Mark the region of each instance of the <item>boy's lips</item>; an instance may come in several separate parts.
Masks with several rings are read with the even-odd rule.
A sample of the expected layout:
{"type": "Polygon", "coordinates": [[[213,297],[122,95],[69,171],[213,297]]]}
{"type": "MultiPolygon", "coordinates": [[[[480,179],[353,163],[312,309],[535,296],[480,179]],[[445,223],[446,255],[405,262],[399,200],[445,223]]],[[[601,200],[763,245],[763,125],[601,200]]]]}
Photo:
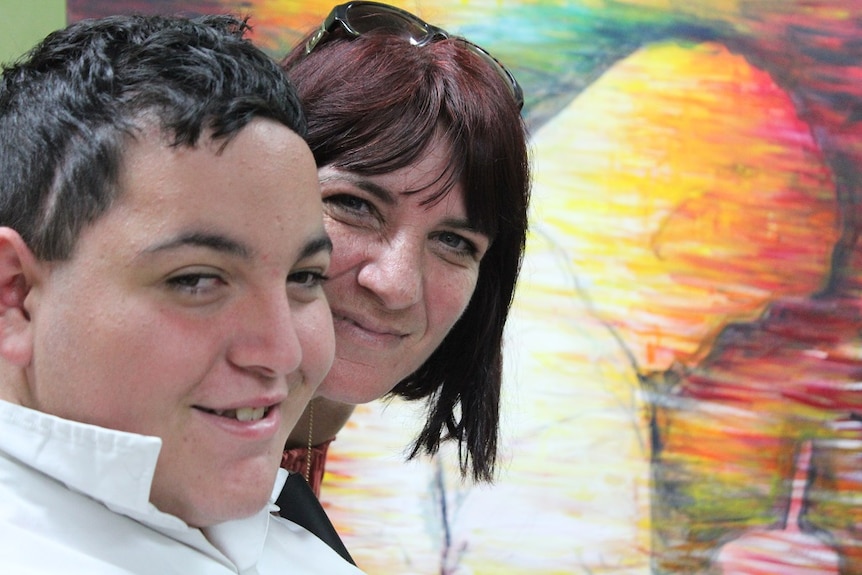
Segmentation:
{"type": "Polygon", "coordinates": [[[243,422],[262,420],[274,406],[267,407],[243,407],[232,409],[221,410],[198,407],[201,410],[218,416],[243,422]]]}
{"type": "Polygon", "coordinates": [[[282,431],[283,417],[281,403],[264,406],[249,406],[233,407],[226,409],[213,409],[195,405],[194,410],[200,415],[208,430],[207,434],[219,441],[226,441],[228,436],[245,443],[249,441],[256,442],[269,442],[282,431]],[[223,431],[227,436],[221,435],[223,431]]]}
{"type": "Polygon", "coordinates": [[[254,399],[242,400],[222,404],[221,406],[209,405],[194,405],[193,407],[203,412],[227,419],[242,422],[252,422],[264,419],[273,411],[277,411],[278,406],[287,399],[287,395],[281,396],[275,396],[271,395],[267,397],[259,397],[254,399]]]}

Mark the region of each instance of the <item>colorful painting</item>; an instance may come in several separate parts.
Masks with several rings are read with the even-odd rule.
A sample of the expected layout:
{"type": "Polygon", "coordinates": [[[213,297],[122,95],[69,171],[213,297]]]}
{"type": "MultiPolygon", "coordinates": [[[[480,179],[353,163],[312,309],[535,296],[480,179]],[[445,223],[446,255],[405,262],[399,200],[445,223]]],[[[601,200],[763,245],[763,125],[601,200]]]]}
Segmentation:
{"type": "MultiPolygon", "coordinates": [[[[644,573],[847,574],[862,573],[862,253],[857,244],[862,212],[862,6],[856,0],[418,0],[393,2],[488,48],[514,71],[524,85],[535,173],[531,236],[508,336],[502,466],[495,485],[481,486],[460,481],[452,453],[407,464],[402,457],[422,408],[395,402],[363,405],[332,447],[322,498],[357,561],[369,574],[640,574],[644,573]]],[[[256,41],[277,58],[327,15],[332,2],[290,0],[110,1],[68,0],[69,20],[115,12],[250,13],[256,41]]]]}

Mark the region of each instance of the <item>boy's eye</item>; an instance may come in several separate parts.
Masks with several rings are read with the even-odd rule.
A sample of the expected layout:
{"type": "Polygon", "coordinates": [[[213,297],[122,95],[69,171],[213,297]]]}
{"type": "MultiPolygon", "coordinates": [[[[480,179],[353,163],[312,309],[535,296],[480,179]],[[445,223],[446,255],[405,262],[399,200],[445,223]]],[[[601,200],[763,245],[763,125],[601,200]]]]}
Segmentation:
{"type": "Polygon", "coordinates": [[[221,278],[213,274],[195,273],[197,274],[187,274],[174,277],[169,279],[168,283],[172,286],[178,289],[191,292],[195,292],[214,287],[216,284],[221,283],[221,278]]]}
{"type": "Polygon", "coordinates": [[[306,288],[314,288],[322,285],[328,278],[322,273],[314,271],[302,271],[288,275],[288,281],[306,288]]]}

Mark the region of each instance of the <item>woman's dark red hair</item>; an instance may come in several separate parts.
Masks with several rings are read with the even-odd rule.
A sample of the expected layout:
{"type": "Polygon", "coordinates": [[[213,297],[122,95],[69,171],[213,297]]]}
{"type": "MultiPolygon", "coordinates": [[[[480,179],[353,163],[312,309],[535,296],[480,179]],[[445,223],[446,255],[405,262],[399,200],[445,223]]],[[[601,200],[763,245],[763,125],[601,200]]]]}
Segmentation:
{"type": "Polygon", "coordinates": [[[416,48],[405,39],[385,33],[350,38],[337,31],[306,55],[303,42],[281,63],[297,89],[308,119],[308,142],[319,167],[329,166],[369,175],[392,172],[416,161],[439,134],[451,145],[452,157],[446,179],[463,184],[469,220],[493,240],[482,260],[477,285],[467,309],[440,346],[416,372],[397,384],[391,393],[410,400],[426,399],[429,408],[426,424],[414,442],[410,455],[435,453],[444,439],[458,441],[461,472],[487,482],[493,478],[498,446],[503,334],[524,250],[530,182],[526,133],[519,109],[504,79],[485,61],[474,54],[459,39],[447,39],[416,48]]]}

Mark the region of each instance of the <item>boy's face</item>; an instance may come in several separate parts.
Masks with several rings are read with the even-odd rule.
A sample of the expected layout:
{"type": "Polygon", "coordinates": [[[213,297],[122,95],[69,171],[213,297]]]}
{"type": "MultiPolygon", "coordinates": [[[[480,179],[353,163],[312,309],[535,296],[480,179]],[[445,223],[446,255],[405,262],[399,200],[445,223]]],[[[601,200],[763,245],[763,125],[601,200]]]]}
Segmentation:
{"type": "Polygon", "coordinates": [[[46,271],[30,290],[25,305],[32,323],[33,355],[27,371],[33,408],[74,420],[163,438],[150,500],[159,508],[200,527],[253,514],[264,506],[270,495],[285,439],[330,366],[335,352],[331,315],[318,279],[329,267],[329,243],[324,231],[316,167],[306,144],[286,127],[266,120],[254,120],[218,154],[222,142],[203,141],[197,148],[167,146],[155,130],[147,130],[129,145],[120,182],[121,195],[111,208],[81,234],[71,260],[43,265],[46,271]]]}

